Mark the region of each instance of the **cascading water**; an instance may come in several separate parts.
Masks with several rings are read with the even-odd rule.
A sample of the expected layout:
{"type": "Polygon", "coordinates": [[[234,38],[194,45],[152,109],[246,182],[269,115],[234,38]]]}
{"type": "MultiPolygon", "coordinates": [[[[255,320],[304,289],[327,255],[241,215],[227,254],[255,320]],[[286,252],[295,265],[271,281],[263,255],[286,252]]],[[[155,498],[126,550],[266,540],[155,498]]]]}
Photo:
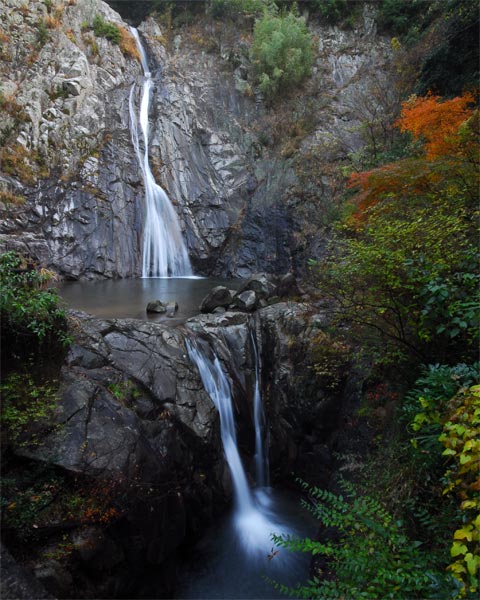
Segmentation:
{"type": "Polygon", "coordinates": [[[142,171],[145,190],[145,219],[143,237],[142,277],[187,277],[193,275],[185,243],[182,236],[177,215],[166,193],[155,181],[149,162],[149,124],[148,120],[151,90],[153,86],[153,82],[149,68],[146,54],[142,44],[137,30],[131,26],[131,31],[135,39],[139,51],[144,72],[144,81],[138,118],[135,110],[134,95],[136,84],[134,83],[130,91],[129,106],[132,140],[139,163],[142,171]],[[143,134],[144,150],[142,155],[139,140],[139,128],[143,134]]]}
{"type": "MultiPolygon", "coordinates": [[[[252,494],[238,449],[236,436],[231,389],[227,378],[220,364],[218,357],[214,355],[212,360],[200,348],[200,342],[186,341],[189,358],[197,367],[204,386],[218,410],[220,415],[221,436],[225,454],[232,478],[235,502],[234,522],[242,549],[248,553],[266,557],[272,545],[271,534],[276,533],[290,534],[290,531],[285,526],[273,520],[274,516],[268,509],[269,503],[266,495],[252,494]]],[[[261,457],[262,467],[259,471],[264,472],[264,457],[263,442],[259,441],[257,455],[261,457]]],[[[263,413],[260,395],[258,387],[257,410],[258,416],[263,413]]],[[[255,421],[261,436],[260,416],[255,421]]],[[[264,473],[262,482],[265,478],[264,473]]]]}
{"type": "Polygon", "coordinates": [[[204,386],[220,414],[221,436],[226,458],[231,472],[237,509],[241,514],[253,510],[253,499],[248,484],[247,479],[239,453],[237,443],[230,385],[221,367],[218,357],[214,356],[213,361],[199,350],[199,346],[187,340],[187,348],[190,359],[196,364],[204,386]]]}
{"type": "MultiPolygon", "coordinates": [[[[220,415],[221,435],[226,458],[232,477],[234,496],[234,511],[219,520],[206,537],[195,549],[195,560],[185,569],[181,578],[182,582],[177,597],[186,600],[192,599],[216,598],[224,600],[237,598],[250,599],[284,598],[263,578],[266,576],[285,585],[293,587],[308,577],[309,556],[274,548],[272,533],[279,535],[307,535],[311,529],[298,507],[298,498],[294,501],[271,488],[263,487],[250,488],[237,445],[231,386],[219,360],[206,341],[196,338],[185,341],[189,357],[197,367],[204,386],[218,410],[220,415]]],[[[254,331],[250,330],[256,365],[255,401],[258,405],[254,413],[255,428],[260,437],[256,436],[257,458],[257,483],[266,483],[268,476],[268,469],[262,435],[263,427],[263,409],[261,405],[258,351],[254,336],[254,331]]]]}
{"type": "Polygon", "coordinates": [[[256,482],[258,487],[264,487],[269,485],[268,441],[265,429],[265,418],[260,391],[260,367],[258,351],[256,339],[253,329],[250,329],[250,335],[253,351],[255,363],[254,407],[255,448],[255,458],[256,482]]]}

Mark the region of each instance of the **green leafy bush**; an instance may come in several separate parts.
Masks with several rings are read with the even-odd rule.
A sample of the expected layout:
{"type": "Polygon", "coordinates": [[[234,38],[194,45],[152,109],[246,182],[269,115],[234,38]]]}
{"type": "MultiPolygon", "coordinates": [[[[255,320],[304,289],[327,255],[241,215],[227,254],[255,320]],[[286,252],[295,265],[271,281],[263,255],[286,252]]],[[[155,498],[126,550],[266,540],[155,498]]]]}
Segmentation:
{"type": "Polygon", "coordinates": [[[218,19],[227,18],[236,18],[240,16],[255,16],[261,13],[270,3],[264,0],[211,0],[209,4],[209,11],[213,18],[218,19]]]}
{"type": "Polygon", "coordinates": [[[30,374],[20,373],[11,373],[0,386],[3,399],[1,414],[3,430],[7,435],[8,440],[14,444],[40,444],[40,433],[50,426],[57,404],[57,384],[53,382],[36,384],[30,374]]]}
{"type": "Polygon", "coordinates": [[[461,518],[457,521],[450,553],[453,561],[448,568],[462,585],[461,597],[468,593],[473,594],[478,593],[480,564],[480,517],[479,513],[480,503],[478,495],[480,484],[479,468],[480,464],[480,384],[467,389],[463,388],[450,400],[446,412],[446,418],[439,440],[445,448],[442,454],[450,460],[445,476],[446,486],[443,494],[455,493],[460,506],[461,518]]]}
{"type": "Polygon", "coordinates": [[[113,43],[120,44],[121,38],[121,33],[119,28],[115,24],[105,21],[101,15],[96,15],[94,19],[92,24],[94,33],[98,37],[104,37],[113,43]]]}
{"type": "Polygon", "coordinates": [[[332,24],[337,23],[343,19],[357,7],[357,3],[354,3],[348,0],[313,0],[311,7],[312,11],[320,15],[321,18],[332,24]]]}
{"type": "Polygon", "coordinates": [[[297,86],[310,74],[313,61],[312,38],[306,26],[304,18],[295,16],[292,12],[285,15],[276,15],[265,13],[262,18],[255,22],[253,43],[251,51],[251,57],[254,65],[259,86],[267,99],[271,98],[297,86]]]}
{"type": "Polygon", "coordinates": [[[37,270],[32,265],[28,265],[16,252],[10,251],[0,256],[0,301],[1,323],[1,336],[3,346],[9,348],[10,354],[25,355],[41,348],[45,351],[49,348],[68,345],[70,341],[67,331],[66,315],[64,310],[59,307],[59,297],[54,290],[44,288],[53,274],[43,269],[37,270]]]}
{"type": "Polygon", "coordinates": [[[303,503],[321,522],[323,531],[329,533],[320,541],[272,536],[276,544],[289,550],[307,552],[324,557],[324,565],[308,584],[292,589],[275,583],[276,588],[291,596],[306,598],[350,598],[381,599],[430,598],[449,597],[456,587],[453,577],[434,567],[429,553],[423,551],[421,542],[409,539],[402,522],[396,519],[373,497],[358,495],[351,484],[343,482],[346,497],[303,484],[304,489],[310,494],[312,501],[303,503]]]}

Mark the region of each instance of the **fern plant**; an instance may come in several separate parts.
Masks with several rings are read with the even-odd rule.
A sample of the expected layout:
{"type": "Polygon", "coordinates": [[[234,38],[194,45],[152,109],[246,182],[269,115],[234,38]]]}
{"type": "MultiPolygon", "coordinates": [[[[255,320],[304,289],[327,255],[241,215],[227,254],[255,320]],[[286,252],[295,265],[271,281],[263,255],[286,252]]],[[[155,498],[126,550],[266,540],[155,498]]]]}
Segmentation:
{"type": "Polygon", "coordinates": [[[322,528],[327,527],[329,534],[324,540],[296,539],[290,537],[272,536],[278,546],[294,551],[307,552],[324,557],[324,565],[311,580],[304,585],[293,589],[274,582],[270,582],[280,591],[292,597],[325,599],[342,598],[388,599],[423,598],[448,598],[455,594],[457,586],[451,576],[433,566],[429,554],[423,551],[421,542],[408,539],[402,521],[396,521],[380,502],[370,496],[358,496],[352,484],[342,481],[345,497],[300,482],[310,497],[310,501],[302,503],[320,520],[322,528]]]}

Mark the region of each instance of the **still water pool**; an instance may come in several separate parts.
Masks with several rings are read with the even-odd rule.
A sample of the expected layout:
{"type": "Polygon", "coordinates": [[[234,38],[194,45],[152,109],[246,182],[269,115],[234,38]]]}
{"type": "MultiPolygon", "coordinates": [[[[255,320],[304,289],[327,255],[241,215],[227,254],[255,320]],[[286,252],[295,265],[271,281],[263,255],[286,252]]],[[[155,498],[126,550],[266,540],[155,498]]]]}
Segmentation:
{"type": "Polygon", "coordinates": [[[238,289],[243,280],[229,280],[209,278],[150,278],[148,279],[126,279],[98,281],[65,282],[59,285],[58,290],[60,295],[64,300],[69,308],[81,310],[101,318],[134,318],[165,322],[171,324],[181,322],[199,313],[199,305],[206,294],[214,287],[218,285],[225,285],[233,289],[238,289]],[[164,314],[157,314],[145,313],[148,302],[159,299],[164,303],[176,301],[179,307],[178,311],[174,318],[169,318],[164,314]]]}

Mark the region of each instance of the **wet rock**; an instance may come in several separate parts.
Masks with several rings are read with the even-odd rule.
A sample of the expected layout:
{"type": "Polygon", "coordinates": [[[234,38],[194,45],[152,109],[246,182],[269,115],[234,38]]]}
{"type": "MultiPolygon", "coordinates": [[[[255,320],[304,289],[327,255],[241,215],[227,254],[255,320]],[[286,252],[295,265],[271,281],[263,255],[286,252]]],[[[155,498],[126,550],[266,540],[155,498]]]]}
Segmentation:
{"type": "Polygon", "coordinates": [[[172,302],[168,302],[166,306],[166,309],[167,317],[174,317],[176,313],[178,310],[178,303],[174,301],[172,302]]]}
{"type": "Polygon", "coordinates": [[[224,286],[216,286],[208,293],[202,301],[199,308],[200,312],[205,313],[213,312],[217,307],[228,307],[232,302],[235,292],[224,286]]]}
{"type": "Polygon", "coordinates": [[[167,312],[167,305],[163,304],[160,300],[155,300],[148,303],[146,308],[146,312],[149,313],[163,313],[167,312]]]}
{"type": "Polygon", "coordinates": [[[246,290],[242,292],[235,295],[231,304],[232,308],[237,309],[242,311],[251,312],[255,310],[257,306],[257,296],[254,290],[246,290]]]}

